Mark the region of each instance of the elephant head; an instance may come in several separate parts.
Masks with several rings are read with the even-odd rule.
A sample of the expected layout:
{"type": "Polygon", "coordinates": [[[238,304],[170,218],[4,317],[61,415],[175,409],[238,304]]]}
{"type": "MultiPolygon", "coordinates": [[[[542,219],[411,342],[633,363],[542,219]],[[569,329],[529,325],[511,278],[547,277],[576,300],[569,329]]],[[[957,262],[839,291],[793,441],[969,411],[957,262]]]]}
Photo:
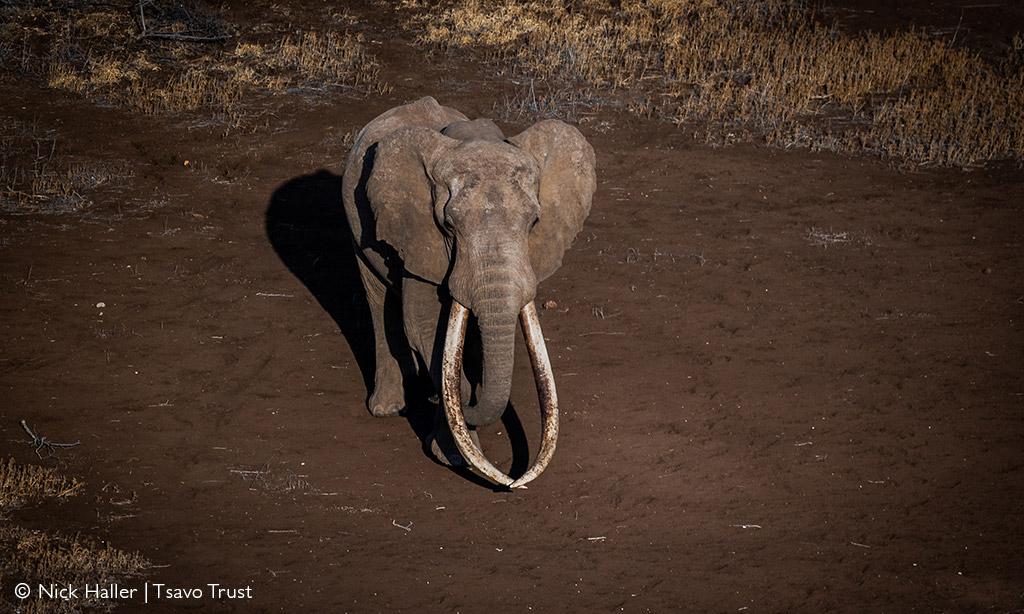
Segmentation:
{"type": "Polygon", "coordinates": [[[519,487],[539,474],[554,448],[558,428],[554,386],[533,304],[537,283],[551,275],[561,264],[563,253],[581,228],[596,188],[594,151],[577,129],[557,120],[542,121],[508,140],[501,140],[499,131],[470,122],[447,132],[454,134],[476,131],[484,136],[465,140],[425,127],[404,127],[387,134],[378,143],[373,167],[365,188],[375,218],[377,238],[395,248],[409,274],[447,288],[452,300],[442,368],[445,411],[458,448],[468,461],[497,482],[519,487]],[[508,402],[511,386],[516,324],[521,317],[542,403],[546,435],[534,467],[515,482],[493,467],[470,440],[466,425],[487,425],[499,420],[508,402]],[[464,407],[459,390],[461,375],[461,348],[469,311],[477,318],[482,349],[481,392],[475,403],[464,407]]]}

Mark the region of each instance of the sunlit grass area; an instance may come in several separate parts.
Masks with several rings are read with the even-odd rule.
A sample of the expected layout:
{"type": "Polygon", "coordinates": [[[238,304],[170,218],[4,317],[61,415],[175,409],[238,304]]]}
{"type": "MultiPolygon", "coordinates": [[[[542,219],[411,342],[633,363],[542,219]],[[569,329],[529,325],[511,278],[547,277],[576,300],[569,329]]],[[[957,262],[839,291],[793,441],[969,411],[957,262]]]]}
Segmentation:
{"type": "MultiPolygon", "coordinates": [[[[483,54],[497,70],[536,81],[529,101],[535,109],[548,113],[572,113],[575,107],[613,104],[642,115],[692,127],[711,143],[758,139],[783,147],[798,146],[847,152],[862,151],[921,164],[968,167],[990,160],[1024,161],[1024,40],[1019,34],[1007,45],[1003,57],[991,60],[919,31],[849,34],[830,26],[808,4],[791,0],[622,0],[583,0],[562,4],[492,0],[458,0],[441,9],[414,2],[406,22],[424,46],[444,51],[473,50],[483,54]]],[[[511,105],[522,111],[522,97],[511,105]]]]}

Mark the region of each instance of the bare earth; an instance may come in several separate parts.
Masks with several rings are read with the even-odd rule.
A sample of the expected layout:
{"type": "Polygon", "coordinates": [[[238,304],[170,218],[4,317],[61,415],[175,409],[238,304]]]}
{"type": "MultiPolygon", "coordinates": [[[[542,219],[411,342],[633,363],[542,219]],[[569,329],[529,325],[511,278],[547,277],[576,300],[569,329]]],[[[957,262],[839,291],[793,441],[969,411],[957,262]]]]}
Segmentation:
{"type": "MultiPolygon", "coordinates": [[[[396,32],[374,31],[373,6],[360,11],[394,92],[380,99],[292,95],[266,99],[267,124],[254,132],[228,134],[191,116],[144,117],[17,81],[0,83],[0,113],[55,130],[68,159],[126,164],[134,176],[96,191],[93,206],[79,216],[0,215],[0,458],[55,466],[88,482],[87,495],[14,514],[24,526],[87,534],[147,557],[155,566],[128,586],[204,587],[203,599],[120,601],[119,611],[160,612],[1012,612],[1024,610],[1024,381],[1023,171],[999,164],[969,172],[939,169],[898,170],[874,159],[743,145],[715,150],[694,141],[687,130],[606,111],[581,116],[580,127],[597,151],[599,186],[592,214],[559,272],[541,286],[538,299],[563,411],[562,433],[552,466],[526,491],[509,493],[436,463],[424,447],[432,409],[421,386],[409,386],[415,407],[406,418],[373,419],[364,408],[372,365],[371,330],[338,198],[346,136],[389,107],[429,94],[473,117],[490,116],[508,84],[476,65],[437,56],[428,62],[396,32]],[[21,427],[22,418],[50,441],[83,443],[40,462],[21,427]],[[212,598],[210,584],[251,589],[251,599],[212,598]]],[[[482,434],[484,448],[500,467],[523,472],[540,439],[536,400],[524,351],[518,355],[513,416],[482,434]]],[[[960,12],[918,1],[911,20],[953,28],[960,12]]],[[[14,608],[14,577],[0,584],[0,608],[14,608]]],[[[879,10],[880,24],[888,28],[907,16],[879,10]]],[[[857,12],[850,27],[870,27],[873,13],[857,12]]],[[[983,26],[961,27],[982,48],[983,26]]],[[[228,14],[235,21],[259,18],[252,8],[228,14]]],[[[1006,8],[1006,24],[1020,23],[1020,11],[1006,8]]]]}

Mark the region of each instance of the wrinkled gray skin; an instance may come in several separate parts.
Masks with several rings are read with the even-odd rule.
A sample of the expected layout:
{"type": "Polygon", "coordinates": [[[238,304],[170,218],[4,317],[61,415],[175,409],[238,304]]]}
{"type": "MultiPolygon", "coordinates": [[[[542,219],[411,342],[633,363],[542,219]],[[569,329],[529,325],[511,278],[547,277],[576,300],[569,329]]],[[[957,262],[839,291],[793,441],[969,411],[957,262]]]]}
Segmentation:
{"type": "MultiPolygon", "coordinates": [[[[534,298],[537,284],[560,267],[562,256],[586,219],[596,185],[593,150],[576,129],[556,120],[542,121],[508,140],[490,120],[471,120],[429,97],[384,112],[361,131],[347,161],[343,176],[343,198],[373,321],[376,346],[375,386],[367,404],[373,416],[395,416],[406,407],[398,356],[410,349],[428,369],[439,392],[443,339],[451,301],[458,301],[475,316],[479,332],[479,347],[474,353],[467,347],[463,385],[463,412],[469,426],[484,426],[498,421],[507,406],[511,385],[517,318],[523,306],[534,298]],[[397,347],[395,331],[403,331],[409,347],[397,347]],[[400,319],[395,309],[384,305],[400,299],[400,319]]],[[[453,446],[442,413],[435,423],[433,451],[442,462],[460,463],[461,458],[453,446]]]]}

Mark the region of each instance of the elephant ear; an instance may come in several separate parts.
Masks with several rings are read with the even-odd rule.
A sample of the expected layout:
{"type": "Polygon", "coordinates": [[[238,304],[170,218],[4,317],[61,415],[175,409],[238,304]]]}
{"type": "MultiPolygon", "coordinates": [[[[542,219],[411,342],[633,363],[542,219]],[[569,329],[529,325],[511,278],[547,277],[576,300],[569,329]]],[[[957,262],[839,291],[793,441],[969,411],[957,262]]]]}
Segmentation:
{"type": "Polygon", "coordinates": [[[545,120],[508,139],[509,143],[532,154],[538,161],[541,171],[539,191],[540,212],[539,221],[530,236],[531,263],[538,280],[547,279],[561,264],[562,256],[580,230],[590,210],[593,195],[596,189],[595,158],[593,149],[577,129],[558,120],[545,120]]]}
{"type": "Polygon", "coordinates": [[[435,129],[421,127],[404,127],[390,133],[381,139],[376,146],[373,168],[366,184],[366,193],[376,221],[376,237],[396,250],[410,273],[439,285],[446,275],[449,267],[448,248],[435,220],[433,202],[433,183],[430,176],[430,170],[441,155],[457,146],[459,142],[443,135],[435,129]]]}

